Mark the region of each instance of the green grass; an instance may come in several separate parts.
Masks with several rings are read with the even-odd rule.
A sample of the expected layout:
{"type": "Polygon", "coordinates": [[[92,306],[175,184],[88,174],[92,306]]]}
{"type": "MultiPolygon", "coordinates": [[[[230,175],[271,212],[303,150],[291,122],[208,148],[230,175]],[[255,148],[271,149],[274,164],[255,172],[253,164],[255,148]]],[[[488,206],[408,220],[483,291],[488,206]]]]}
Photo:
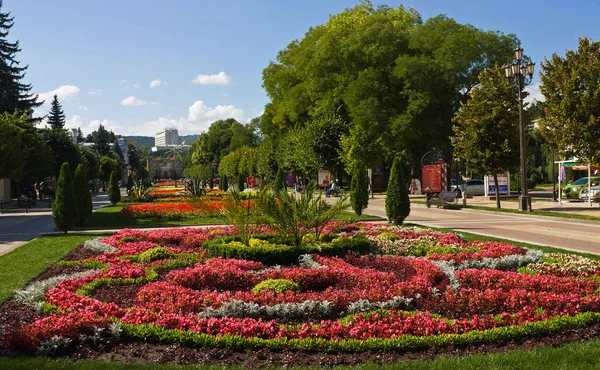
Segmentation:
{"type": "Polygon", "coordinates": [[[82,227],[87,228],[112,228],[135,227],[148,227],[171,226],[207,225],[223,224],[223,222],[220,218],[209,217],[190,219],[175,220],[153,219],[138,219],[122,218],[119,214],[120,210],[130,204],[124,205],[108,206],[100,208],[90,215],[82,227]]]}
{"type": "MultiPolygon", "coordinates": [[[[374,364],[370,364],[354,366],[340,366],[335,369],[389,370],[394,369],[419,370],[444,370],[449,369],[468,370],[491,369],[512,369],[535,370],[540,369],[563,370],[577,370],[600,369],[600,340],[587,341],[589,342],[567,344],[559,347],[545,346],[539,346],[532,349],[518,349],[495,353],[464,356],[440,357],[433,360],[402,361],[395,364],[386,366],[374,364]]],[[[121,369],[180,370],[200,369],[204,370],[221,369],[226,367],[201,365],[171,365],[129,364],[84,360],[76,361],[68,359],[54,359],[42,357],[33,358],[19,357],[0,357],[3,368],[12,370],[29,369],[74,369],[78,370],[107,369],[121,369]]],[[[242,367],[228,367],[228,369],[237,369],[242,367]]],[[[315,369],[324,367],[310,367],[315,369]]]]}
{"type": "Polygon", "coordinates": [[[83,241],[108,234],[104,233],[71,233],[67,235],[60,235],[44,236],[36,239],[0,257],[0,302],[3,302],[12,295],[15,290],[22,288],[25,284],[62,258],[83,241]]]}
{"type": "Polygon", "coordinates": [[[378,216],[366,214],[363,213],[361,216],[357,216],[353,211],[344,211],[338,215],[333,219],[338,220],[360,221],[377,221],[384,220],[386,219],[378,216]]]}

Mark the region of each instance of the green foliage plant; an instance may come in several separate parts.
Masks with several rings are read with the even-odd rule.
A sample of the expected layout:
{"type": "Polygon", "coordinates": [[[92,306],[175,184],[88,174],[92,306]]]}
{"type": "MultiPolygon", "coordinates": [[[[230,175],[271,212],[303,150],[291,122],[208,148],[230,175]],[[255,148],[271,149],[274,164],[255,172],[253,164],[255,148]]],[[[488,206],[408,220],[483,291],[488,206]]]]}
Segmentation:
{"type": "Polygon", "coordinates": [[[402,167],[399,159],[395,157],[391,170],[388,184],[386,200],[386,214],[390,222],[400,226],[410,213],[410,201],[406,184],[404,178],[402,167]]]}
{"type": "Polygon", "coordinates": [[[140,202],[148,200],[148,195],[150,188],[150,183],[148,178],[143,179],[135,179],[132,188],[128,192],[128,197],[130,201],[136,202],[140,202]]]}
{"type": "Polygon", "coordinates": [[[228,177],[223,175],[220,177],[219,184],[219,189],[225,191],[229,190],[228,189],[228,177]]]}
{"type": "Polygon", "coordinates": [[[279,167],[276,173],[275,181],[274,186],[275,191],[279,192],[281,190],[286,188],[285,184],[284,175],[283,171],[281,167],[279,167]]]}
{"type": "Polygon", "coordinates": [[[159,260],[165,259],[172,258],[175,254],[164,247],[158,246],[157,247],[149,249],[139,254],[138,262],[143,263],[148,263],[159,260]]]}
{"type": "Polygon", "coordinates": [[[287,279],[267,279],[257,284],[252,290],[257,293],[263,291],[268,290],[278,294],[288,291],[297,292],[300,288],[297,283],[287,279]]]}
{"type": "Polygon", "coordinates": [[[112,172],[110,176],[109,184],[108,187],[109,199],[112,205],[115,206],[121,199],[120,189],[119,187],[118,180],[118,176],[117,172],[112,172]]]}
{"type": "Polygon", "coordinates": [[[64,162],[61,167],[61,170],[56,184],[55,197],[52,209],[53,220],[57,228],[65,233],[66,233],[76,225],[78,220],[78,206],[76,196],[74,189],[73,181],[68,163],[64,162]]]}
{"type": "Polygon", "coordinates": [[[350,200],[352,207],[355,212],[357,216],[361,216],[363,210],[367,207],[369,198],[368,187],[368,182],[367,173],[365,168],[361,166],[356,171],[352,177],[351,183],[350,200]]]}
{"type": "Polygon", "coordinates": [[[245,177],[244,175],[240,173],[237,178],[237,189],[239,192],[243,192],[245,188],[244,185],[245,181],[245,177]]]}
{"type": "Polygon", "coordinates": [[[348,196],[340,197],[333,205],[328,204],[320,195],[315,194],[316,186],[315,182],[311,181],[302,193],[296,195],[284,189],[277,191],[270,187],[265,187],[259,192],[258,199],[258,205],[263,223],[267,224],[282,234],[289,234],[293,236],[295,246],[301,246],[304,235],[311,231],[315,234],[316,239],[318,239],[325,225],[348,206],[348,196]]]}
{"type": "Polygon", "coordinates": [[[92,199],[90,189],[88,185],[87,178],[87,169],[83,164],[79,164],[75,172],[74,183],[74,187],[75,197],[77,201],[78,217],[77,221],[77,225],[83,225],[88,216],[92,214],[93,208],[92,199]]]}

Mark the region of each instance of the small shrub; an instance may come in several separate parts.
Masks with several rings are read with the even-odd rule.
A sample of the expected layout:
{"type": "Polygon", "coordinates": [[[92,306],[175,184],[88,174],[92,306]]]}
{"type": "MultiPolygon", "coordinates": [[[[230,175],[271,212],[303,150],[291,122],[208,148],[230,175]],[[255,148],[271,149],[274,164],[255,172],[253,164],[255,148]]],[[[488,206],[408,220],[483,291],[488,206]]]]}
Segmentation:
{"type": "Polygon", "coordinates": [[[239,191],[239,192],[243,192],[245,188],[244,184],[245,182],[245,177],[243,174],[239,174],[237,178],[237,187],[239,191]]]}
{"type": "Polygon", "coordinates": [[[386,214],[390,222],[392,222],[397,225],[401,225],[406,217],[410,214],[410,201],[408,193],[408,190],[404,181],[404,177],[401,164],[399,159],[395,157],[392,167],[388,184],[386,202],[386,214]]]}
{"type": "Polygon", "coordinates": [[[147,250],[139,255],[138,261],[142,263],[147,263],[168,258],[172,258],[175,254],[166,248],[158,246],[147,250]]]}
{"type": "Polygon", "coordinates": [[[65,161],[61,167],[60,173],[56,185],[55,200],[53,204],[53,209],[52,213],[54,222],[57,228],[65,233],[76,225],[78,220],[78,215],[77,200],[75,197],[73,182],[70,171],[69,164],[65,161]]]}
{"type": "Polygon", "coordinates": [[[75,172],[74,181],[74,188],[75,196],[77,201],[78,215],[77,225],[83,225],[88,216],[92,213],[93,209],[91,193],[88,185],[87,176],[87,169],[83,164],[79,164],[75,172]]]}
{"type": "Polygon", "coordinates": [[[118,175],[116,171],[113,171],[110,176],[109,184],[108,187],[109,199],[111,203],[113,206],[117,204],[121,199],[120,189],[118,183],[118,175]]]}
{"type": "Polygon", "coordinates": [[[369,198],[367,173],[364,167],[360,167],[352,177],[351,185],[350,198],[351,205],[357,216],[361,216],[363,210],[367,207],[369,198]]]}
{"type": "Polygon", "coordinates": [[[378,238],[381,239],[393,241],[398,240],[399,238],[397,235],[391,232],[381,232],[383,233],[379,234],[378,238]]]}
{"type": "Polygon", "coordinates": [[[252,290],[257,293],[263,291],[268,290],[272,291],[276,293],[282,293],[288,291],[297,292],[299,289],[299,285],[291,280],[283,279],[268,279],[261,282],[255,286],[252,290]]]}

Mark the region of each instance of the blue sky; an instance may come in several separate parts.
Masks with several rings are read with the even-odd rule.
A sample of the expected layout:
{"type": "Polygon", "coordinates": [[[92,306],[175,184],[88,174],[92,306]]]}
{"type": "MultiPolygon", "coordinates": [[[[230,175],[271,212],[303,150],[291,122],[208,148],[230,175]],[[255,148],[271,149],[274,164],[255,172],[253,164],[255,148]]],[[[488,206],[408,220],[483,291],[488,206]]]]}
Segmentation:
{"type": "MultiPolygon", "coordinates": [[[[15,24],[9,36],[10,41],[20,40],[22,50],[17,60],[30,65],[25,80],[32,84],[35,92],[51,99],[52,93],[57,93],[66,113],[69,127],[80,127],[87,135],[101,123],[118,134],[151,136],[166,126],[179,128],[180,134],[198,133],[206,129],[214,120],[231,116],[243,122],[260,114],[268,100],[262,86],[262,71],[291,40],[301,38],[309,27],[325,23],[330,15],[356,5],[359,1],[341,0],[240,0],[234,1],[170,0],[102,0],[4,0],[3,11],[10,11],[15,18],[15,24]]],[[[446,14],[462,23],[469,23],[479,28],[517,34],[525,51],[537,63],[555,53],[563,56],[566,49],[576,49],[579,36],[585,35],[595,40],[600,38],[597,18],[600,13],[600,5],[593,0],[500,2],[480,0],[409,0],[401,2],[373,1],[395,7],[400,4],[413,7],[426,19],[439,14],[446,14]]],[[[39,115],[47,113],[48,106],[38,109],[39,115]]]]}

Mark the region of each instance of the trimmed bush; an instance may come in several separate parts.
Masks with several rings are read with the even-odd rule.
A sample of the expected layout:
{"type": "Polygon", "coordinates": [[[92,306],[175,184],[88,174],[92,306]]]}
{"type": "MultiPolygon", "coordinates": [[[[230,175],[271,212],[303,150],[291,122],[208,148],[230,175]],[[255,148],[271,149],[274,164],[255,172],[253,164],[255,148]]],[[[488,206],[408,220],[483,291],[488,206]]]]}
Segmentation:
{"type": "Polygon", "coordinates": [[[367,254],[371,252],[369,239],[362,237],[354,237],[350,238],[338,237],[327,243],[307,245],[294,246],[294,238],[291,236],[285,236],[269,234],[263,235],[253,235],[254,238],[265,240],[273,244],[277,244],[277,248],[269,247],[247,247],[241,244],[231,243],[235,241],[241,242],[240,238],[236,236],[228,236],[205,241],[201,247],[207,251],[209,257],[218,257],[250,260],[260,262],[266,265],[290,265],[297,264],[301,255],[315,253],[326,256],[336,256],[340,257],[345,255],[349,252],[353,252],[361,254],[367,254]]]}
{"type": "Polygon", "coordinates": [[[387,190],[386,205],[386,214],[390,222],[392,222],[397,225],[401,225],[406,217],[410,214],[410,201],[407,188],[405,182],[401,164],[399,159],[395,158],[392,166],[387,190]]]}
{"type": "Polygon", "coordinates": [[[283,170],[279,167],[276,173],[274,188],[276,192],[279,192],[281,190],[286,188],[285,183],[283,170]]]}
{"type": "Polygon", "coordinates": [[[133,176],[129,174],[128,179],[126,186],[127,191],[131,190],[132,189],[134,185],[133,176]]]}
{"type": "Polygon", "coordinates": [[[228,180],[227,176],[221,176],[219,183],[219,189],[225,191],[229,190],[228,189],[228,180]]]}
{"type": "Polygon", "coordinates": [[[159,260],[170,258],[176,255],[166,248],[159,246],[156,247],[149,249],[141,253],[138,258],[138,262],[143,263],[148,263],[159,260]]]}
{"type": "Polygon", "coordinates": [[[52,208],[53,209],[52,213],[54,222],[57,228],[65,233],[72,229],[77,224],[78,218],[78,208],[76,196],[74,190],[73,180],[70,171],[69,164],[65,161],[61,167],[60,173],[56,184],[55,199],[52,208]]]}
{"type": "Polygon", "coordinates": [[[290,291],[295,292],[299,291],[299,285],[291,280],[283,279],[268,279],[261,282],[255,286],[252,290],[257,293],[262,291],[269,290],[274,292],[278,294],[286,291],[290,291]]]}
{"type": "Polygon", "coordinates": [[[75,197],[77,201],[78,217],[76,225],[83,225],[88,216],[92,213],[93,209],[91,193],[88,185],[87,176],[87,170],[83,164],[79,164],[75,172],[74,181],[74,187],[75,197]]]}
{"type": "Polygon", "coordinates": [[[360,166],[352,177],[351,184],[350,199],[351,205],[356,215],[361,216],[363,210],[367,207],[369,198],[367,173],[364,167],[360,166]]]}
{"type": "Polygon", "coordinates": [[[121,199],[120,188],[119,189],[118,179],[118,175],[116,171],[113,171],[110,176],[109,184],[108,187],[109,199],[111,203],[113,206],[117,204],[121,199]]]}
{"type": "Polygon", "coordinates": [[[244,185],[245,180],[245,176],[241,174],[239,174],[237,178],[237,185],[239,192],[243,192],[245,188],[244,185]]]}

